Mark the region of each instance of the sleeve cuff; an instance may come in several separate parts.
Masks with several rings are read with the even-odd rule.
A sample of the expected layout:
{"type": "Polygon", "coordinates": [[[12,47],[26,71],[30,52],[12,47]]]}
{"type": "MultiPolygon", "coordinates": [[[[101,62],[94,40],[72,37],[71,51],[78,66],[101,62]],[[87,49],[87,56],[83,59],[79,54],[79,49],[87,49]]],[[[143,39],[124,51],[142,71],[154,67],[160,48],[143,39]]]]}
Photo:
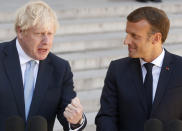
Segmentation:
{"type": "Polygon", "coordinates": [[[85,116],[84,113],[82,119],[79,124],[73,125],[69,123],[69,131],[78,131],[81,127],[82,129],[83,124],[84,126],[85,120],[85,116]]]}

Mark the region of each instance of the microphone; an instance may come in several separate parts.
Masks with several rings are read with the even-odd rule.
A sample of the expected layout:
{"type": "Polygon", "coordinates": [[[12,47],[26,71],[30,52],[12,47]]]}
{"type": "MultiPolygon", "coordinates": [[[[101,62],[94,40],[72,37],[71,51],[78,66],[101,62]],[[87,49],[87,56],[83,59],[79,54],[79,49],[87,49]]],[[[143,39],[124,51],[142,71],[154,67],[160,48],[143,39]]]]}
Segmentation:
{"type": "Polygon", "coordinates": [[[144,131],[163,131],[163,126],[161,121],[157,119],[151,119],[147,121],[146,120],[144,127],[144,131]]]}
{"type": "Polygon", "coordinates": [[[40,116],[33,116],[28,122],[27,127],[27,131],[47,131],[47,121],[44,117],[40,116]]]}
{"type": "Polygon", "coordinates": [[[18,116],[14,116],[10,117],[6,120],[5,125],[5,131],[24,131],[25,129],[25,124],[22,118],[18,116]]]}
{"type": "Polygon", "coordinates": [[[166,128],[167,126],[166,131],[182,131],[182,121],[178,120],[174,120],[170,121],[168,125],[167,124],[166,128]]]}

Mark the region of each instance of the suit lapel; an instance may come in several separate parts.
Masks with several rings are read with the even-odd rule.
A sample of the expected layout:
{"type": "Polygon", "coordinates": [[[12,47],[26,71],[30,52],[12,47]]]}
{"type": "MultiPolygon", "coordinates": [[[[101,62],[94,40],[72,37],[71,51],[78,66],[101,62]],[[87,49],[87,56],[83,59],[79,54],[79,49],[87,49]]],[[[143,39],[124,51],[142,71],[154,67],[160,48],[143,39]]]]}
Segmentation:
{"type": "Polygon", "coordinates": [[[159,78],[157,89],[155,96],[154,102],[153,104],[153,108],[152,113],[155,110],[161,101],[161,100],[164,95],[167,88],[168,83],[170,79],[171,74],[174,67],[172,60],[172,56],[169,52],[165,51],[165,55],[163,63],[161,70],[161,72],[159,78]]]}
{"type": "Polygon", "coordinates": [[[143,80],[141,67],[139,59],[133,59],[131,66],[132,66],[132,76],[133,80],[136,85],[136,90],[140,103],[146,113],[147,110],[147,106],[143,95],[144,95],[143,88],[142,89],[143,85],[143,80]]]}
{"type": "Polygon", "coordinates": [[[19,113],[20,115],[21,113],[22,118],[25,119],[24,96],[24,91],[22,79],[21,69],[19,59],[18,53],[16,47],[16,39],[14,39],[9,45],[5,46],[3,52],[4,50],[4,56],[5,54],[4,61],[4,67],[7,74],[7,76],[10,81],[11,85],[15,98],[19,113]]]}
{"type": "Polygon", "coordinates": [[[52,67],[49,62],[48,58],[42,61],[40,61],[39,65],[39,69],[37,78],[34,92],[31,105],[29,114],[28,119],[31,116],[36,115],[36,111],[37,112],[39,107],[41,106],[41,102],[46,91],[48,87],[49,81],[50,76],[51,78],[52,68],[52,67]]]}

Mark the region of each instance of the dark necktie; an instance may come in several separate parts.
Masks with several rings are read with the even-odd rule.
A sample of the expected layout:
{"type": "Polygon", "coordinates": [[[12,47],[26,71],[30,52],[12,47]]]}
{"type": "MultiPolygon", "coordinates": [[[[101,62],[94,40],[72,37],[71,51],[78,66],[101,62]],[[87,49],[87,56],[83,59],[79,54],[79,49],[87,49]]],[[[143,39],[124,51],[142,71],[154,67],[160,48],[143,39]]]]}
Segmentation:
{"type": "Polygon", "coordinates": [[[152,103],[153,91],[153,79],[152,72],[153,64],[151,63],[148,63],[144,64],[144,65],[147,71],[147,73],[145,77],[144,86],[145,93],[145,97],[147,105],[148,113],[147,119],[149,119],[152,107],[152,103]]]}

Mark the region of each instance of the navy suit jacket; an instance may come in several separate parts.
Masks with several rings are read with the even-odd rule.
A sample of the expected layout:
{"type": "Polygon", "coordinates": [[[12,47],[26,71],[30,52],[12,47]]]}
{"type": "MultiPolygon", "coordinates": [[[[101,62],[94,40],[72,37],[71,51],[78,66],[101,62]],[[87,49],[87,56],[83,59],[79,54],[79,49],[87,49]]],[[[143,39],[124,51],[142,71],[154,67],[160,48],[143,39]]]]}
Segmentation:
{"type": "MultiPolygon", "coordinates": [[[[38,74],[36,82],[28,119],[29,119],[33,116],[37,116],[38,115],[42,116],[47,119],[48,125],[48,131],[52,131],[56,115],[65,130],[69,130],[68,123],[64,117],[63,114],[65,107],[70,103],[72,98],[73,98],[77,95],[73,90],[73,86],[72,73],[68,62],[58,57],[51,53],[49,53],[46,59],[40,61],[39,66],[38,74]]],[[[13,116],[21,116],[25,121],[24,91],[24,87],[23,86],[21,70],[18,53],[16,47],[16,40],[14,39],[13,41],[0,44],[0,131],[4,131],[4,125],[7,118],[13,116]]]]}
{"type": "MultiPolygon", "coordinates": [[[[101,97],[101,107],[96,117],[95,123],[97,127],[97,131],[143,131],[145,121],[147,120],[147,108],[145,100],[143,96],[142,89],[143,83],[141,67],[139,59],[128,58],[124,58],[111,62],[105,80],[105,82],[101,97]]],[[[182,57],[172,54],[166,51],[161,71],[159,78],[157,89],[154,100],[151,114],[150,118],[155,118],[161,120],[164,124],[164,128],[169,121],[174,119],[178,119],[182,120],[182,57]]]]}

